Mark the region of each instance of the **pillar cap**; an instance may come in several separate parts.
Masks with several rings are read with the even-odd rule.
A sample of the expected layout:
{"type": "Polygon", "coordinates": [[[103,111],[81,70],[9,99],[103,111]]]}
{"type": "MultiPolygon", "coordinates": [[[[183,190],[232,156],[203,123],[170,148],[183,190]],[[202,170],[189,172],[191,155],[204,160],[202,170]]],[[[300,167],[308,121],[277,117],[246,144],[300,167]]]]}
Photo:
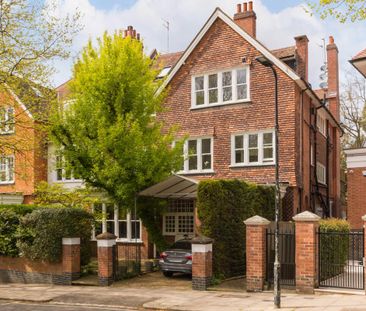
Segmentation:
{"type": "Polygon", "coordinates": [[[249,218],[244,221],[244,224],[248,226],[249,225],[260,225],[258,226],[263,225],[269,225],[270,223],[270,221],[265,218],[262,217],[258,215],[256,215],[254,216],[249,218]]]}
{"type": "Polygon", "coordinates": [[[100,234],[97,236],[96,237],[97,240],[115,240],[117,237],[115,235],[108,232],[103,232],[105,233],[100,234]]]}
{"type": "Polygon", "coordinates": [[[296,222],[318,222],[321,218],[321,217],[309,211],[305,211],[301,213],[294,216],[293,219],[296,222]]]}
{"type": "Polygon", "coordinates": [[[214,242],[214,240],[208,237],[204,236],[198,236],[196,237],[191,240],[192,244],[210,244],[214,242]]]}
{"type": "Polygon", "coordinates": [[[365,221],[366,221],[366,215],[364,215],[363,217],[362,215],[362,220],[365,221]]]}

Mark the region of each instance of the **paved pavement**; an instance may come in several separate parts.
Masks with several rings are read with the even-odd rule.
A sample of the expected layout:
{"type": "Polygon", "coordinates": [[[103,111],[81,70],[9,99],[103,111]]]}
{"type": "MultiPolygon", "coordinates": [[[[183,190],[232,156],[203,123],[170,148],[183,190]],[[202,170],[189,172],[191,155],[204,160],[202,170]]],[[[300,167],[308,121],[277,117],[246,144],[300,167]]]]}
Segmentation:
{"type": "MultiPolygon", "coordinates": [[[[21,284],[0,284],[0,311],[16,310],[23,311],[39,311],[88,310],[143,310],[206,311],[251,311],[274,310],[272,292],[253,293],[226,291],[193,291],[186,286],[176,287],[162,287],[122,286],[103,287],[83,286],[25,285],[21,284]]],[[[282,298],[282,310],[302,310],[353,311],[366,310],[366,296],[362,295],[328,294],[319,293],[315,295],[298,295],[292,292],[284,292],[282,298]]]]}

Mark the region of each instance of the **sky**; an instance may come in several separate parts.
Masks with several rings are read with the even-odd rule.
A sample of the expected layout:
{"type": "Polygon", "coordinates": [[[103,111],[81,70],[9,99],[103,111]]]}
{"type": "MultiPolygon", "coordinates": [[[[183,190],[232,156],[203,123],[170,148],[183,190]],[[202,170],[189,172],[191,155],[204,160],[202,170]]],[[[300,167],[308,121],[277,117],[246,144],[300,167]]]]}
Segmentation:
{"type": "MultiPolygon", "coordinates": [[[[129,25],[133,25],[143,38],[146,54],[155,48],[161,52],[167,52],[167,32],[163,25],[165,19],[170,22],[169,43],[169,52],[181,51],[185,49],[213,12],[215,7],[219,7],[231,17],[235,12],[238,1],[232,0],[57,0],[60,7],[57,14],[71,14],[78,9],[82,15],[81,22],[84,26],[83,30],[77,35],[71,49],[71,56],[69,60],[55,61],[57,72],[53,77],[52,85],[57,86],[71,78],[72,65],[89,38],[94,39],[102,35],[105,30],[112,32],[116,29],[124,29],[129,25]]],[[[346,71],[356,72],[347,61],[358,52],[366,47],[366,21],[342,24],[333,19],[322,20],[315,15],[311,15],[304,10],[305,2],[294,0],[254,0],[254,9],[257,15],[257,39],[263,43],[270,49],[279,48],[294,45],[294,36],[306,34],[309,39],[309,79],[314,88],[318,88],[319,84],[320,67],[324,61],[322,45],[322,39],[325,38],[327,43],[329,35],[333,35],[339,50],[340,73],[341,81],[345,81],[346,71]]]]}

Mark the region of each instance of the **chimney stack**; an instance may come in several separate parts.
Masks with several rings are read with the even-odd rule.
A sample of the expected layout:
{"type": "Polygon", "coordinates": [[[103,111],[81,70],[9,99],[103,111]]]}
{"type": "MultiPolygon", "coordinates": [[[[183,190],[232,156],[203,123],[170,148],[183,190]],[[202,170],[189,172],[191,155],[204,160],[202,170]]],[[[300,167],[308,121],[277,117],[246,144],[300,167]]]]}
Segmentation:
{"type": "Polygon", "coordinates": [[[329,108],[331,112],[338,122],[340,119],[339,95],[339,76],[338,53],[338,49],[334,41],[333,35],[329,37],[329,42],[326,48],[327,52],[327,57],[328,79],[328,89],[327,96],[329,104],[329,108]]]}
{"type": "Polygon", "coordinates": [[[309,41],[306,35],[302,35],[294,38],[296,43],[296,56],[295,54],[296,62],[296,72],[306,81],[308,81],[308,43],[309,41]]]}
{"type": "Polygon", "coordinates": [[[123,31],[124,35],[124,38],[129,37],[131,37],[133,39],[138,39],[136,40],[140,41],[140,35],[134,28],[133,30],[133,26],[128,26],[126,30],[123,31]]]}
{"type": "Polygon", "coordinates": [[[256,39],[256,14],[253,10],[253,3],[254,2],[250,1],[248,3],[246,2],[245,1],[241,7],[241,4],[237,4],[237,11],[234,15],[234,19],[235,23],[239,26],[251,36],[256,39]]]}

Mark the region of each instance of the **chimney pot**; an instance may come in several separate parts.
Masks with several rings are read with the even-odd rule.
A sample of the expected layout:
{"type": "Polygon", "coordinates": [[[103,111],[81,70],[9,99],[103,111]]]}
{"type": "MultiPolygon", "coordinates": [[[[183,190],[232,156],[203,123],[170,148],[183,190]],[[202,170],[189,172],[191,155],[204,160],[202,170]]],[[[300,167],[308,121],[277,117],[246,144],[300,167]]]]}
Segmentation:
{"type": "Polygon", "coordinates": [[[247,4],[245,1],[243,4],[243,12],[246,12],[247,10],[247,4]]]}
{"type": "Polygon", "coordinates": [[[329,44],[334,44],[334,37],[333,36],[329,36],[329,44]]]}
{"type": "Polygon", "coordinates": [[[137,33],[137,40],[140,41],[140,33],[137,33]]]}
{"type": "Polygon", "coordinates": [[[249,1],[249,11],[253,11],[253,2],[251,1],[249,1]]]}
{"type": "Polygon", "coordinates": [[[124,30],[124,38],[128,37],[127,36],[127,30],[124,30]]]}
{"type": "Polygon", "coordinates": [[[241,3],[237,4],[237,13],[241,13],[241,4],[239,4],[241,3]]]}
{"type": "Polygon", "coordinates": [[[126,29],[131,30],[133,29],[133,26],[127,26],[129,27],[126,29]]]}
{"type": "Polygon", "coordinates": [[[136,38],[136,30],[133,30],[133,38],[136,38]]]}

